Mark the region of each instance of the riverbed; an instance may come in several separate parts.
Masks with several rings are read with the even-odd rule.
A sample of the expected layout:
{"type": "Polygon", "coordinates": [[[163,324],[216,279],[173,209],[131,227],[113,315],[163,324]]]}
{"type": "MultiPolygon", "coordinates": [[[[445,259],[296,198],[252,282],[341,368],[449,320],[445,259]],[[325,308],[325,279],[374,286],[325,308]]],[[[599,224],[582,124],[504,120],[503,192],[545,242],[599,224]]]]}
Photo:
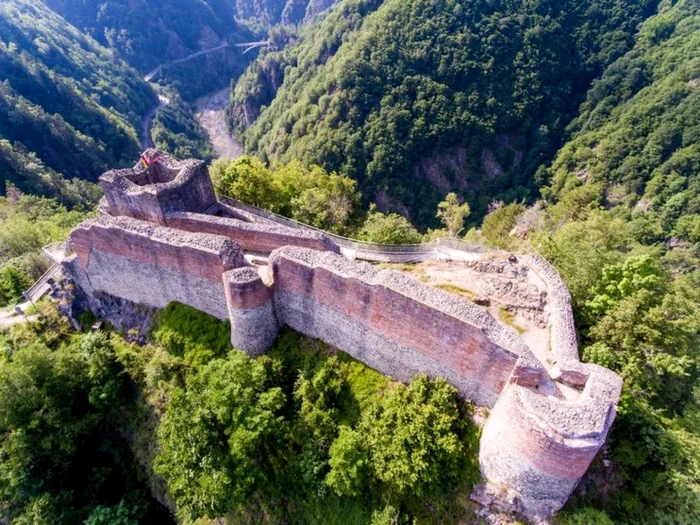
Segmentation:
{"type": "Polygon", "coordinates": [[[217,158],[223,158],[234,159],[242,155],[243,151],[243,147],[236,139],[232,137],[227,128],[225,117],[225,111],[230,95],[230,88],[225,88],[200,98],[196,101],[197,115],[200,125],[204,128],[208,135],[217,158]]]}

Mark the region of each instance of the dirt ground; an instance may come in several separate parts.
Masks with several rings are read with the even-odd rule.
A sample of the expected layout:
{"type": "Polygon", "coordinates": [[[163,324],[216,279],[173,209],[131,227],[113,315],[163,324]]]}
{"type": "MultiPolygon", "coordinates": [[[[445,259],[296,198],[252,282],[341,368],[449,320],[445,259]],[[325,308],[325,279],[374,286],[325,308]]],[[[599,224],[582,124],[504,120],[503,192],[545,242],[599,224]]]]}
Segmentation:
{"type": "Polygon", "coordinates": [[[544,366],[549,369],[552,363],[549,357],[550,347],[549,308],[545,283],[526,266],[518,262],[509,260],[509,254],[503,253],[487,254],[476,261],[447,261],[431,260],[416,264],[382,264],[381,268],[390,268],[405,272],[420,280],[471,301],[489,311],[497,320],[514,328],[521,336],[544,366]]]}

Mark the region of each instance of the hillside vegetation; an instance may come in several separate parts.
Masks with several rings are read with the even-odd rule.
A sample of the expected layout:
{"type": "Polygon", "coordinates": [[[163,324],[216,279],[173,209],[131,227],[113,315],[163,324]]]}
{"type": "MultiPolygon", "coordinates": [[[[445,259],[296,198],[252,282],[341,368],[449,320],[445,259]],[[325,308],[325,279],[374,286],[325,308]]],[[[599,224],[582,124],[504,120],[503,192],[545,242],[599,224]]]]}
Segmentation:
{"type": "Polygon", "coordinates": [[[94,181],[106,169],[132,162],[139,152],[137,133],[142,115],[157,102],[155,95],[141,80],[135,71],[114,57],[112,53],[68,24],[38,0],[15,0],[0,4],[0,69],[3,73],[0,85],[0,193],[4,194],[6,182],[10,182],[25,191],[41,195],[58,195],[68,204],[79,204],[87,193],[82,186],[67,183],[64,178],[76,178],[94,181]]]}
{"type": "Polygon", "coordinates": [[[0,390],[4,402],[0,406],[0,514],[14,523],[77,523],[100,524],[169,523],[176,504],[178,522],[223,518],[235,523],[369,523],[376,516],[429,523],[457,523],[470,509],[465,496],[478,478],[476,462],[478,431],[466,416],[470,410],[446,381],[418,377],[409,385],[394,384],[380,374],[334,349],[286,329],[268,355],[255,359],[230,348],[230,325],[175,303],[159,314],[151,344],[129,344],[116,333],[77,333],[49,307],[37,323],[14,328],[0,337],[0,390]]]}
{"type": "Polygon", "coordinates": [[[279,24],[298,24],[303,23],[322,13],[336,3],[337,0],[229,0],[234,6],[237,18],[267,27],[279,24]]]}
{"type": "Polygon", "coordinates": [[[551,186],[544,191],[546,197],[555,200],[567,199],[574,195],[588,193],[591,199],[598,198],[607,205],[632,209],[644,240],[649,241],[678,237],[695,246],[700,240],[700,70],[700,3],[683,1],[666,9],[642,26],[633,50],[614,63],[592,87],[578,117],[570,126],[572,137],[557,155],[549,173],[552,177],[551,186]]]}
{"type": "MultiPolygon", "coordinates": [[[[700,8],[697,0],[399,0],[342,0],[323,19],[302,29],[276,28],[273,49],[263,51],[235,85],[231,121],[253,156],[212,164],[216,191],[337,233],[376,242],[413,243],[447,234],[511,250],[538,251],[556,266],[571,291],[582,359],[617,371],[625,384],[609,440],[555,523],[696,524],[700,513],[700,8]],[[274,47],[298,37],[286,50],[274,47]]],[[[40,305],[41,319],[0,333],[0,517],[14,523],[161,523],[215,519],[239,523],[465,523],[474,518],[468,495],[478,478],[478,432],[468,419],[471,410],[445,381],[421,378],[402,386],[327,346],[285,329],[267,356],[254,360],[230,348],[229,324],[175,303],[157,314],[149,344],[128,344],[131,334],[77,332],[50,307],[40,305]]],[[[13,0],[0,6],[0,94],[0,255],[0,306],[12,304],[48,264],[39,254],[41,246],[63,238],[100,194],[91,181],[106,168],[134,162],[140,118],[157,99],[121,57],[142,70],[245,33],[233,16],[261,28],[330,2],[297,0],[159,0],[155,2],[46,0],[103,44],[84,35],[37,0],[13,0]]],[[[212,55],[163,70],[161,82],[170,84],[171,104],[153,120],[156,143],[180,156],[211,155],[186,99],[244,65],[233,56],[212,55]]],[[[85,313],[79,318],[86,328],[95,320],[85,313]]]]}
{"type": "Polygon", "coordinates": [[[613,369],[625,379],[618,417],[610,436],[607,450],[582,482],[571,506],[589,505],[605,509],[617,523],[695,523],[700,515],[700,252],[700,125],[700,4],[694,1],[662,2],[659,14],[643,23],[632,50],[613,63],[589,91],[578,118],[569,126],[570,137],[549,168],[541,172],[545,181],[551,176],[551,184],[542,190],[547,203],[528,209],[505,206],[489,215],[481,232],[514,243],[511,230],[530,237],[533,245],[558,267],[572,294],[581,342],[581,358],[613,369]]]}
{"type": "Polygon", "coordinates": [[[375,200],[386,207],[406,205],[415,220],[427,226],[432,221],[431,213],[441,196],[456,188],[462,192],[480,218],[494,196],[510,200],[531,195],[535,170],[553,155],[567,123],[572,118],[592,79],[608,64],[631,48],[637,25],[654,10],[654,1],[563,1],[509,2],[440,0],[348,0],[337,6],[319,25],[308,29],[298,44],[280,52],[263,55],[239,81],[234,98],[234,119],[249,127],[242,133],[247,151],[272,161],[298,159],[342,172],[358,181],[366,201],[375,200]]]}
{"type": "MultiPolygon", "coordinates": [[[[235,9],[233,0],[150,0],[146,2],[135,2],[128,0],[99,0],[87,2],[76,2],[68,0],[45,0],[46,4],[81,30],[112,50],[121,58],[144,74],[159,66],[182,59],[200,51],[218,47],[225,42],[233,43],[257,40],[261,36],[234,21],[235,9]]],[[[220,89],[241,73],[254,54],[243,56],[240,49],[230,46],[210,54],[199,56],[189,61],[167,66],[156,78],[161,84],[175,86],[185,98],[190,100],[216,89],[220,89]]]]}

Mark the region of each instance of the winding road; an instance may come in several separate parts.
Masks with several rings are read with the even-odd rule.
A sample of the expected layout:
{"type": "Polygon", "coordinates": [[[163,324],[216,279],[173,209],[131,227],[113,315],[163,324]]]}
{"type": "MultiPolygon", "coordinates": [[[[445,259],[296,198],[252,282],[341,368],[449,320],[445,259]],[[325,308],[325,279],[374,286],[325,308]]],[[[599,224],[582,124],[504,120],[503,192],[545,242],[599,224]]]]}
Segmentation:
{"type": "MultiPolygon", "coordinates": [[[[207,132],[217,157],[236,158],[242,153],[242,147],[229,133],[226,127],[224,111],[231,90],[227,88],[202,97],[197,102],[197,116],[201,124],[207,132]]],[[[159,104],[147,112],[143,119],[141,135],[141,145],[143,150],[150,148],[153,144],[150,134],[152,121],[157,111],[165,107],[170,102],[168,98],[158,94],[159,104]]],[[[229,47],[229,42],[225,42],[215,47],[193,53],[185,57],[161,64],[146,74],[142,79],[149,84],[154,79],[164,66],[182,63],[201,56],[229,47]]],[[[270,45],[270,41],[257,41],[233,44],[233,47],[244,48],[243,54],[260,47],[270,45]]]]}
{"type": "MultiPolygon", "coordinates": [[[[201,123],[210,135],[215,150],[218,154],[219,149],[224,148],[224,153],[219,156],[228,156],[233,155],[235,151],[239,151],[235,156],[240,155],[240,146],[229,135],[228,140],[224,135],[228,135],[224,125],[224,134],[220,130],[219,118],[209,115],[207,118],[212,124],[201,123]]],[[[158,94],[159,104],[147,112],[143,119],[141,135],[141,145],[143,150],[147,149],[153,145],[150,133],[151,124],[156,112],[169,104],[169,98],[158,94]]],[[[198,57],[229,47],[229,42],[225,42],[215,47],[193,53],[185,57],[161,64],[146,74],[143,78],[144,82],[151,83],[164,66],[182,63],[198,57]]],[[[253,49],[271,44],[268,40],[233,44],[234,47],[246,48],[243,54],[253,49]]],[[[223,112],[224,107],[218,107],[221,106],[218,95],[222,92],[218,91],[204,98],[211,99],[212,110],[223,112]]],[[[198,113],[210,109],[198,106],[198,113]]]]}
{"type": "Polygon", "coordinates": [[[152,121],[157,111],[163,108],[169,103],[169,99],[162,95],[158,94],[159,104],[153,108],[144,116],[141,135],[141,142],[142,150],[145,150],[153,146],[153,142],[150,133],[150,129],[152,121]]]}

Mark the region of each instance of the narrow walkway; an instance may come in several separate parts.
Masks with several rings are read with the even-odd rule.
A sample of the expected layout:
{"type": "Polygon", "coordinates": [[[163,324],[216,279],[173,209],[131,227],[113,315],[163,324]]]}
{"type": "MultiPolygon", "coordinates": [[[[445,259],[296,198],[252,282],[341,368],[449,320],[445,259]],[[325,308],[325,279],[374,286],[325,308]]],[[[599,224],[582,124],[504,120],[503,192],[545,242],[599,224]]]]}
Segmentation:
{"type": "MultiPolygon", "coordinates": [[[[29,321],[33,321],[37,319],[37,315],[27,316],[23,314],[35,303],[45,296],[50,290],[49,279],[58,277],[60,270],[60,265],[54,262],[50,268],[26,291],[23,294],[25,301],[17,304],[9,310],[4,311],[0,311],[0,328],[4,328],[29,321]],[[17,307],[22,312],[21,314],[16,311],[17,307]]],[[[54,260],[50,253],[46,254],[53,260],[54,260]]],[[[54,247],[53,244],[49,249],[54,247]]]]}

